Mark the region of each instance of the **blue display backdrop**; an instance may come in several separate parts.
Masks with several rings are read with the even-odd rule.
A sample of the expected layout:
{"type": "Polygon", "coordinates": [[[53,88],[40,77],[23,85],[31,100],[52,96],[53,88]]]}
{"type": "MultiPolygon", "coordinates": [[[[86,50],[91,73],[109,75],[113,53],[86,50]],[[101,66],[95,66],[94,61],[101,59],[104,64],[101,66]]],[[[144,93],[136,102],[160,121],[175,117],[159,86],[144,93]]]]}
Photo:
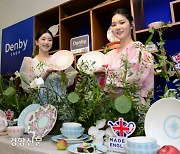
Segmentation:
{"type": "Polygon", "coordinates": [[[30,17],[30,18],[24,20],[18,23],[6,28],[2,30],[2,41],[1,60],[1,74],[3,75],[8,74],[12,74],[16,71],[19,71],[22,61],[25,56],[31,56],[33,51],[34,41],[33,43],[34,37],[33,39],[34,33],[34,17],[30,17]]]}

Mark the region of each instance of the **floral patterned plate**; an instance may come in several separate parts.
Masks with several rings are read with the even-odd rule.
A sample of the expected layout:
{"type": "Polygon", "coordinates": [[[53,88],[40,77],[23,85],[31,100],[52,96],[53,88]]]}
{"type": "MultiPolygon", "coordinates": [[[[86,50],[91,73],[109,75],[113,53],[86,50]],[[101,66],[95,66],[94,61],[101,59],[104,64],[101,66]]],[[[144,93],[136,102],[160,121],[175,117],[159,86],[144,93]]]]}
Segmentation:
{"type": "Polygon", "coordinates": [[[48,134],[52,129],[53,128],[57,118],[57,112],[55,107],[49,104],[45,104],[35,111],[32,115],[29,120],[28,129],[28,133],[29,137],[34,138],[42,138],[48,134]]]}
{"type": "Polygon", "coordinates": [[[28,131],[28,127],[29,119],[34,112],[41,107],[40,106],[39,104],[32,104],[28,106],[20,113],[18,120],[18,126],[24,126],[25,128],[24,132],[27,133],[28,131]]]}
{"type": "Polygon", "coordinates": [[[104,64],[105,59],[105,55],[103,53],[96,51],[92,51],[87,53],[86,53],[81,56],[78,60],[77,63],[77,68],[88,74],[90,74],[95,71],[102,67],[104,64]]]}

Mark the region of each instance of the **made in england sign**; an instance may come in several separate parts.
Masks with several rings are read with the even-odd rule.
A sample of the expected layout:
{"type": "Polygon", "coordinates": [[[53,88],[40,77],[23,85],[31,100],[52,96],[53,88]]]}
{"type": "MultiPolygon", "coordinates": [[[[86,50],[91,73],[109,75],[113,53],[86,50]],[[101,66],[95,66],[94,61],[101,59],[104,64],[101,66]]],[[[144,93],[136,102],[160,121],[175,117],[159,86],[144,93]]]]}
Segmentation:
{"type": "Polygon", "coordinates": [[[34,24],[34,17],[31,17],[18,23],[8,27],[2,30],[2,42],[1,61],[1,74],[12,74],[20,69],[22,61],[25,56],[31,56],[33,51],[33,44],[34,24]]]}
{"type": "Polygon", "coordinates": [[[84,36],[75,37],[70,40],[70,49],[72,53],[76,53],[89,52],[89,35],[82,35],[84,36]]]}

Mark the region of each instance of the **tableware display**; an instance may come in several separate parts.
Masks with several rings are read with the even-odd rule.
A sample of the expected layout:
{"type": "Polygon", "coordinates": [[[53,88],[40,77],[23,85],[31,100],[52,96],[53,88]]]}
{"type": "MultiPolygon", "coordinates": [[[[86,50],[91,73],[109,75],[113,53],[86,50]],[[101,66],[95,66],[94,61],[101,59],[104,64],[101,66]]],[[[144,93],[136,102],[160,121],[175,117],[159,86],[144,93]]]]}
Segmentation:
{"type": "Polygon", "coordinates": [[[136,149],[140,149],[144,150],[153,149],[157,147],[157,140],[154,138],[143,136],[138,136],[136,137],[131,137],[127,139],[127,146],[130,148],[136,149]]]}
{"type": "Polygon", "coordinates": [[[92,51],[84,54],[78,59],[77,63],[77,67],[80,71],[81,70],[86,73],[89,74],[93,72],[99,68],[101,68],[104,64],[105,59],[105,55],[103,53],[95,51],[92,51]]]}
{"type": "Polygon", "coordinates": [[[7,132],[10,137],[14,138],[18,138],[22,136],[24,132],[24,126],[8,126],[7,128],[7,132]]]}
{"type": "MultiPolygon", "coordinates": [[[[97,150],[94,152],[92,153],[95,154],[103,153],[107,152],[107,147],[103,145],[97,144],[92,144],[92,146],[96,146],[97,150]]],[[[80,152],[77,151],[77,147],[81,146],[79,145],[81,144],[72,144],[74,145],[70,145],[67,150],[71,152],[76,154],[80,154],[81,153],[81,154],[85,152],[80,152]]]]}
{"type": "Polygon", "coordinates": [[[34,112],[31,116],[29,120],[28,129],[28,133],[29,137],[34,138],[42,138],[48,134],[52,129],[53,128],[57,118],[57,113],[56,109],[53,105],[47,104],[45,104],[42,106],[34,112]]]}
{"type": "Polygon", "coordinates": [[[68,130],[78,130],[82,129],[82,124],[74,122],[66,122],[62,124],[62,128],[68,130]]]}
{"type": "Polygon", "coordinates": [[[53,34],[51,35],[55,36],[57,33],[59,28],[59,24],[51,26],[48,30],[53,34]]]}
{"type": "Polygon", "coordinates": [[[112,27],[110,26],[107,32],[107,39],[111,42],[115,42],[120,40],[114,36],[112,32],[112,27]]]}
{"type": "Polygon", "coordinates": [[[18,126],[24,126],[25,127],[24,132],[27,133],[28,131],[28,127],[29,119],[34,112],[38,109],[39,109],[41,105],[37,104],[32,104],[28,106],[20,113],[18,120],[18,126]]]}
{"type": "Polygon", "coordinates": [[[157,139],[157,145],[158,143],[161,147],[164,145],[172,145],[180,149],[180,124],[180,100],[173,98],[164,98],[157,101],[153,104],[152,104],[147,113],[145,119],[145,124],[144,129],[145,127],[145,133],[147,137],[152,137],[157,139]]]}
{"type": "Polygon", "coordinates": [[[158,144],[156,148],[150,149],[136,149],[128,147],[128,146],[129,145],[125,144],[124,148],[127,154],[157,154],[157,153],[160,148],[160,147],[158,144]]]}
{"type": "Polygon", "coordinates": [[[62,50],[58,51],[52,55],[50,59],[50,63],[55,70],[64,70],[71,66],[74,60],[74,58],[73,53],[67,50],[62,50]]]}
{"type": "Polygon", "coordinates": [[[57,135],[52,137],[52,140],[55,142],[57,142],[61,139],[67,140],[65,141],[69,144],[71,144],[74,143],[72,144],[77,143],[81,143],[85,140],[87,140],[91,137],[88,135],[84,134],[78,138],[74,139],[69,139],[65,137],[61,134],[62,135],[57,135]]]}
{"type": "Polygon", "coordinates": [[[160,28],[160,26],[164,23],[161,21],[155,21],[157,22],[153,22],[148,25],[149,29],[150,28],[154,27],[156,29],[160,28]]]}
{"type": "Polygon", "coordinates": [[[0,117],[0,132],[2,132],[6,131],[8,125],[7,121],[5,117],[0,117]]]}
{"type": "Polygon", "coordinates": [[[65,138],[75,139],[79,137],[83,134],[85,129],[83,128],[75,130],[77,129],[66,129],[60,128],[60,130],[63,136],[67,137],[65,138]]]}

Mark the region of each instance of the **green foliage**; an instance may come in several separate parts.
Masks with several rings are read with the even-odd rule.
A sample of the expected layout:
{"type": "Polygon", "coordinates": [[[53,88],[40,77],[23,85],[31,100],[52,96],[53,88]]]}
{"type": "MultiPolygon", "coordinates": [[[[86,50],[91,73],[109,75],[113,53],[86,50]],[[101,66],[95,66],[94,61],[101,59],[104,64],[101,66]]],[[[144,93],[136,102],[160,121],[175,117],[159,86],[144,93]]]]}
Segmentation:
{"type": "Polygon", "coordinates": [[[157,33],[159,37],[159,42],[157,42],[158,50],[158,52],[156,53],[152,53],[154,57],[154,62],[155,62],[154,66],[155,74],[157,74],[161,77],[166,79],[167,83],[168,82],[170,81],[170,77],[174,76],[176,74],[179,79],[180,76],[178,71],[175,71],[174,63],[173,61],[169,61],[167,57],[166,51],[164,47],[166,40],[163,39],[163,35],[164,31],[170,27],[171,26],[165,23],[161,23],[163,24],[157,29],[153,28],[153,27],[149,29],[150,34],[151,33],[147,40],[145,44],[146,46],[153,38],[155,33],[157,33]]]}
{"type": "Polygon", "coordinates": [[[14,78],[0,76],[0,109],[4,111],[7,111],[9,109],[13,111],[14,111],[14,118],[18,118],[19,115],[24,108],[28,105],[27,98],[27,94],[20,88],[16,86],[18,79],[14,79],[14,78]]]}

